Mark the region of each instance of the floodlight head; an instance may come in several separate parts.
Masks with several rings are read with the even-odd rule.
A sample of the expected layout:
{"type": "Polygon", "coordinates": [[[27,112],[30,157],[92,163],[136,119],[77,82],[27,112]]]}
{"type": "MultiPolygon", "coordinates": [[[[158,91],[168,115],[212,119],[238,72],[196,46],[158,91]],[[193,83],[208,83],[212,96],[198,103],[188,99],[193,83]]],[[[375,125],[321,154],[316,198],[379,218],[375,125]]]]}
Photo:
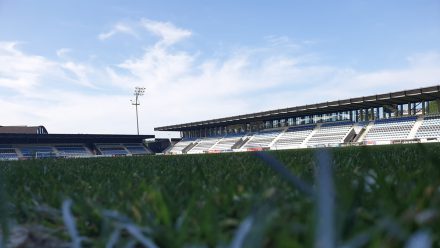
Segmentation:
{"type": "Polygon", "coordinates": [[[135,87],[135,90],[134,95],[139,96],[140,96],[144,95],[145,91],[145,87],[137,87],[139,86],[135,87]]]}

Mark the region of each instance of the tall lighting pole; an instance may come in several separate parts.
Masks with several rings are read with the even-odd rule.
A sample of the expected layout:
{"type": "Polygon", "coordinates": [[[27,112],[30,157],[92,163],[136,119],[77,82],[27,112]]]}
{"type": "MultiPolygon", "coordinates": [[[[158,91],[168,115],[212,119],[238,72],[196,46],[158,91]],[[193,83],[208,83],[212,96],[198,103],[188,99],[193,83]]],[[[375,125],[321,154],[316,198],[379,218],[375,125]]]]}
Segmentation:
{"type": "Polygon", "coordinates": [[[138,111],[138,107],[140,104],[139,100],[139,96],[143,96],[145,92],[145,88],[143,87],[135,87],[134,95],[135,97],[135,101],[131,100],[132,105],[135,105],[136,111],[137,130],[137,132],[138,136],[139,134],[139,128],[138,111]]]}

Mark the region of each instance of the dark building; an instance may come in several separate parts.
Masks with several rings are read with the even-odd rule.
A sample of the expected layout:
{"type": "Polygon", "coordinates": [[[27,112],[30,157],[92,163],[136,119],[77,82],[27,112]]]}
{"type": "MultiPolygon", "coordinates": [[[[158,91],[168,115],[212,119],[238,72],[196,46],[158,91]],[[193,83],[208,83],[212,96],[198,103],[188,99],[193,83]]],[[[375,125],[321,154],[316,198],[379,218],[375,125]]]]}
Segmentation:
{"type": "Polygon", "coordinates": [[[29,127],[25,126],[0,126],[0,159],[7,160],[27,159],[32,158],[63,157],[65,158],[72,157],[118,156],[127,156],[153,154],[144,144],[144,140],[149,139],[153,139],[155,135],[126,135],[104,134],[49,134],[44,126],[29,127]]]}

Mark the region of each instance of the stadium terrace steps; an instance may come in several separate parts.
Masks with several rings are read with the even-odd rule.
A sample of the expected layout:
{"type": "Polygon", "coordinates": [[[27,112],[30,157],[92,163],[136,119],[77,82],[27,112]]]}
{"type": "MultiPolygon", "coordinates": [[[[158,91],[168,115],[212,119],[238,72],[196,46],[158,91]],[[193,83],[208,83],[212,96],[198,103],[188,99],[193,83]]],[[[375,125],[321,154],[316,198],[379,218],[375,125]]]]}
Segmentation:
{"type": "Polygon", "coordinates": [[[314,133],[317,133],[320,128],[321,124],[316,124],[315,128],[312,131],[303,141],[301,144],[301,147],[307,147],[307,144],[310,139],[316,134],[314,133]]]}
{"type": "Polygon", "coordinates": [[[440,116],[436,115],[438,116],[426,116],[417,131],[415,135],[415,138],[426,140],[430,139],[431,140],[436,140],[440,139],[440,116]]]}
{"type": "Polygon", "coordinates": [[[209,137],[197,139],[183,139],[175,144],[169,151],[168,153],[173,154],[180,154],[184,153],[193,154],[210,152],[214,152],[231,151],[236,148],[236,145],[242,141],[247,137],[243,134],[229,134],[222,137],[209,137]]]}
{"type": "Polygon", "coordinates": [[[209,149],[209,151],[230,151],[235,148],[239,145],[239,142],[243,141],[244,135],[240,134],[241,135],[232,134],[234,135],[227,135],[217,142],[214,146],[209,149]]]}
{"type": "Polygon", "coordinates": [[[192,149],[192,148],[198,144],[198,141],[197,141],[195,142],[194,142],[190,144],[183,149],[182,148],[182,153],[186,153],[192,149]]]}
{"type": "Polygon", "coordinates": [[[281,149],[286,149],[299,148],[306,138],[311,134],[315,127],[315,125],[308,125],[306,126],[290,127],[285,130],[278,138],[278,139],[274,141],[271,147],[272,148],[276,150],[281,149]]]}
{"type": "Polygon", "coordinates": [[[281,130],[283,131],[274,139],[272,141],[269,145],[269,147],[270,147],[272,148],[275,143],[280,139],[287,130],[289,128],[285,128],[281,130]]]}
{"type": "Polygon", "coordinates": [[[418,130],[422,124],[423,122],[423,116],[419,116],[416,121],[410,132],[408,136],[408,139],[414,139],[418,130]]]}
{"type": "Polygon", "coordinates": [[[208,138],[204,138],[199,140],[197,144],[196,144],[192,147],[186,151],[183,151],[189,154],[199,153],[203,153],[207,151],[220,141],[223,138],[221,137],[212,137],[208,138]]]}
{"type": "Polygon", "coordinates": [[[251,137],[252,136],[245,135],[247,136],[245,136],[241,139],[239,141],[238,140],[236,144],[232,146],[232,149],[237,149],[237,150],[241,148],[242,146],[248,142],[251,137]]]}
{"type": "Polygon", "coordinates": [[[263,132],[254,133],[250,139],[239,149],[245,151],[247,150],[264,149],[269,149],[273,141],[274,140],[285,130],[283,129],[277,129],[279,130],[261,131],[263,132]]]}
{"type": "Polygon", "coordinates": [[[174,145],[170,151],[171,154],[182,154],[184,150],[195,142],[196,142],[196,139],[182,139],[182,140],[178,142],[174,145]]]}
{"type": "Polygon", "coordinates": [[[381,144],[388,144],[392,141],[401,140],[407,140],[410,133],[417,119],[417,116],[410,116],[406,117],[396,118],[390,119],[386,119],[378,120],[374,121],[374,126],[368,131],[364,140],[368,144],[374,144],[372,143],[381,144]]]}
{"type": "Polygon", "coordinates": [[[357,142],[364,142],[365,138],[370,130],[374,125],[374,121],[370,121],[372,122],[368,122],[368,123],[365,127],[365,128],[362,133],[361,132],[359,139],[358,137],[357,142]]]}
{"type": "Polygon", "coordinates": [[[344,122],[327,123],[323,123],[315,133],[310,138],[307,142],[306,141],[307,146],[332,146],[342,144],[346,138],[350,133],[353,129],[353,123],[344,121],[344,122]]]}
{"type": "Polygon", "coordinates": [[[19,157],[23,157],[23,155],[21,151],[19,150],[21,149],[15,148],[16,153],[18,156],[19,157]]]}

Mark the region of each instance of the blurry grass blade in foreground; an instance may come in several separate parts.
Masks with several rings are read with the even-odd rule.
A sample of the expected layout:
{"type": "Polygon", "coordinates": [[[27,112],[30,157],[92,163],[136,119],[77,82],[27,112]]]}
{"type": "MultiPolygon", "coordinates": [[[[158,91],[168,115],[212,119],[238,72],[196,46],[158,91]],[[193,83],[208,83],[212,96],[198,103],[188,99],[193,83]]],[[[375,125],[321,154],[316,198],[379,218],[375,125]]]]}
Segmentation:
{"type": "Polygon", "coordinates": [[[280,162],[272,156],[269,154],[265,152],[258,152],[257,151],[256,156],[260,158],[275,171],[284,179],[289,182],[292,186],[308,196],[314,196],[314,192],[311,186],[307,183],[297,177],[280,162]]]}
{"type": "Polygon", "coordinates": [[[274,202],[274,198],[268,197],[264,202],[254,206],[252,211],[250,215],[245,218],[241,223],[237,229],[229,247],[232,248],[248,247],[253,248],[265,247],[263,243],[266,237],[268,228],[272,223],[273,225],[273,221],[278,215],[278,209],[274,202]]]}
{"type": "Polygon", "coordinates": [[[254,220],[255,219],[251,216],[250,216],[246,218],[240,225],[231,244],[230,248],[239,248],[243,247],[246,237],[249,233],[252,227],[254,220]]]}
{"type": "Polygon", "coordinates": [[[429,248],[433,245],[431,244],[432,242],[431,237],[428,231],[424,230],[420,230],[422,231],[418,231],[410,237],[406,244],[405,248],[429,248]]]}
{"type": "Polygon", "coordinates": [[[317,215],[316,217],[317,221],[315,236],[315,248],[333,248],[336,244],[334,235],[334,231],[336,227],[334,221],[335,196],[332,172],[332,157],[329,149],[318,149],[315,154],[316,161],[315,174],[316,174],[315,179],[317,186],[317,197],[316,201],[317,215]]]}
{"type": "Polygon", "coordinates": [[[76,228],[75,220],[73,214],[72,216],[71,210],[72,200],[68,199],[63,202],[62,207],[62,214],[64,223],[72,240],[72,244],[71,247],[74,248],[80,248],[81,246],[81,237],[80,237],[76,228]]]}
{"type": "Polygon", "coordinates": [[[135,225],[131,224],[127,224],[126,226],[125,224],[125,229],[142,244],[144,247],[149,248],[158,248],[158,247],[152,240],[148,238],[143,235],[141,230],[135,225]]]}
{"type": "Polygon", "coordinates": [[[3,172],[4,167],[1,167],[0,170],[0,247],[6,247],[9,235],[8,220],[7,198],[6,195],[5,182],[3,172]]]}

